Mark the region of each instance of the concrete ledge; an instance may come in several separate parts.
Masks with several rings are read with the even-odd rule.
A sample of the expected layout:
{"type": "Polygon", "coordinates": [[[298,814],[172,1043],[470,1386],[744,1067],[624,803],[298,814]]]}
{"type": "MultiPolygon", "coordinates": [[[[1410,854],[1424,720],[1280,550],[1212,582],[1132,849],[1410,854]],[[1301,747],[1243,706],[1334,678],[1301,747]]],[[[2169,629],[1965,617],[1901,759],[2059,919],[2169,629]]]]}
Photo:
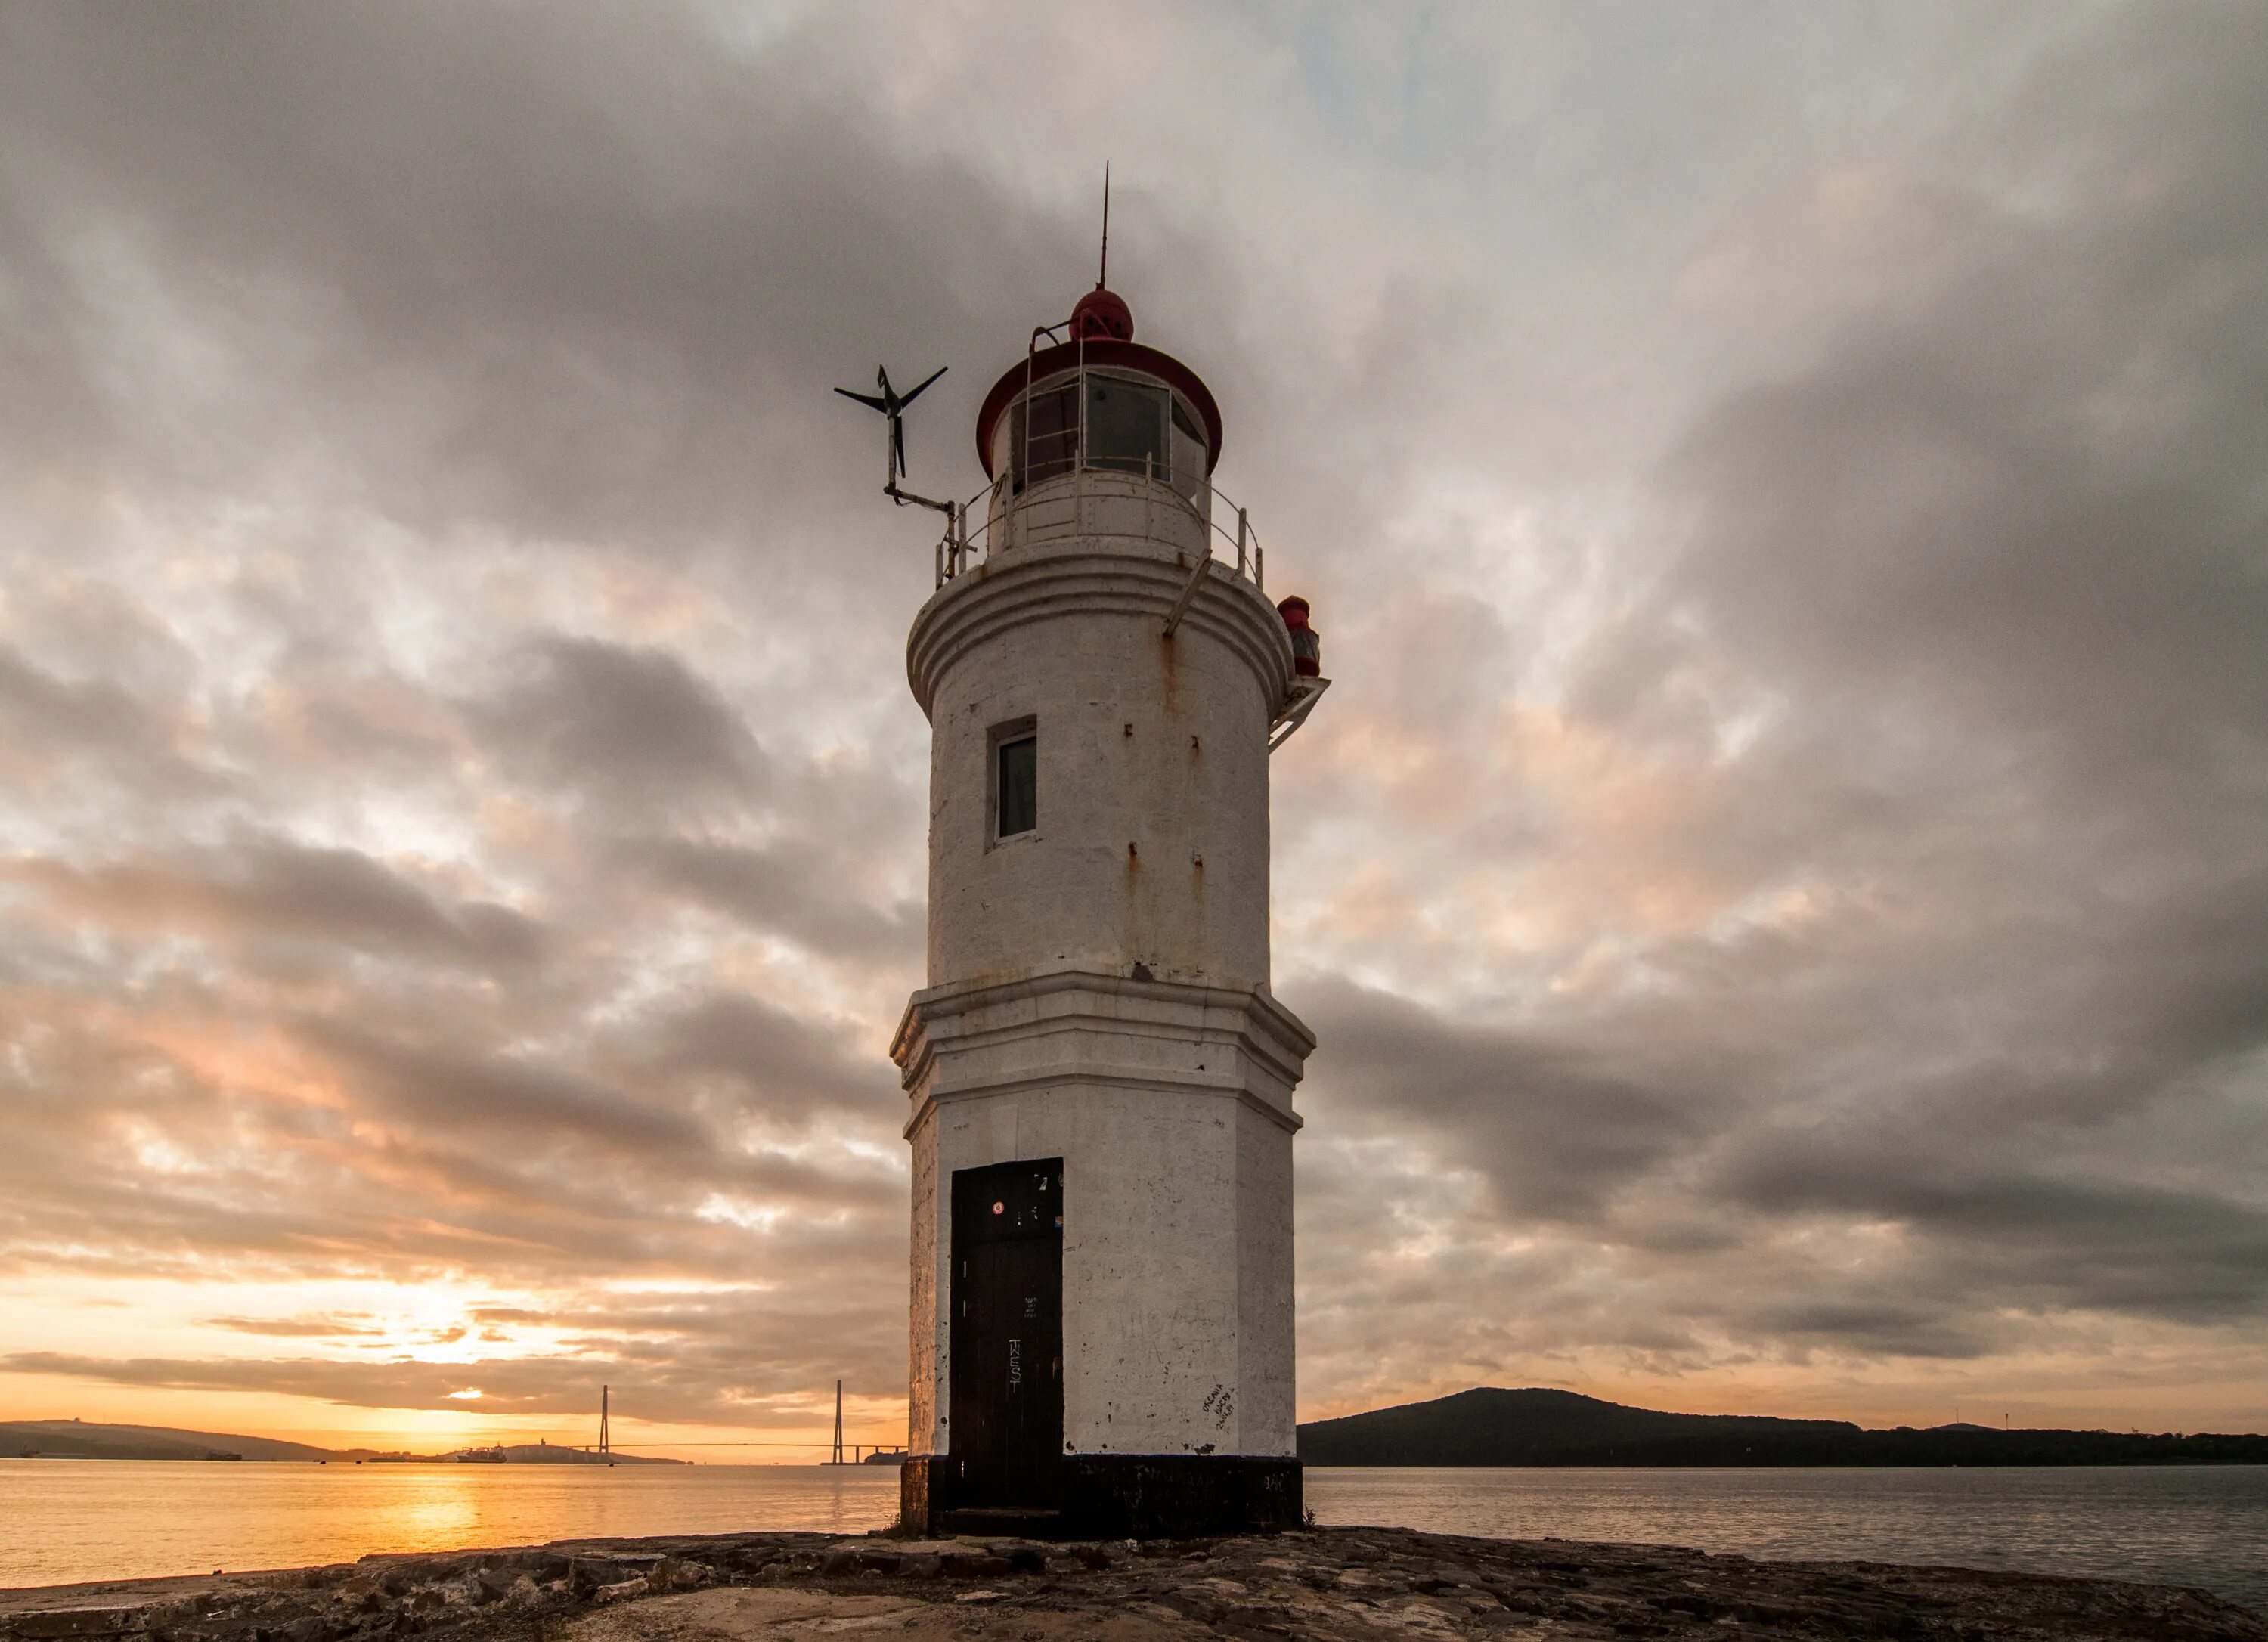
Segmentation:
{"type": "MultiPolygon", "coordinates": [[[[1159,643],[1167,644],[1162,625],[1195,569],[1197,557],[1141,537],[1071,537],[1018,549],[946,584],[918,613],[908,639],[908,681],[926,717],[932,713],[940,681],[955,663],[1004,630],[1066,613],[1103,615],[1157,622],[1159,643]]],[[[1183,618],[1183,630],[1217,641],[1248,668],[1270,717],[1288,697],[1293,676],[1291,641],[1282,618],[1265,595],[1217,559],[1207,568],[1197,596],[1183,618]]]]}
{"type": "Polygon", "coordinates": [[[962,1094],[1079,1083],[1213,1089],[1245,1096],[1289,1130],[1300,1127],[1291,1097],[1316,1041],[1304,1023],[1266,992],[1133,978],[1109,971],[1072,968],[1003,981],[960,983],[918,991],[909,1002],[890,1049],[915,1107],[906,1128],[909,1134],[933,1100],[962,1094]]]}

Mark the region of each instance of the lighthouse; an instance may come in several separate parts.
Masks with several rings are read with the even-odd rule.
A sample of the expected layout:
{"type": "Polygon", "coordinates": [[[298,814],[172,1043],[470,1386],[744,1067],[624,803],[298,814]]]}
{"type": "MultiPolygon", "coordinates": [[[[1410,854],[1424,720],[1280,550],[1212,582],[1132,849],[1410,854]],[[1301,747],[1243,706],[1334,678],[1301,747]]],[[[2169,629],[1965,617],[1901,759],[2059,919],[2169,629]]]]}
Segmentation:
{"type": "Polygon", "coordinates": [[[1292,1098],[1314,1039],[1270,988],[1270,759],[1322,693],[1320,648],[1305,600],[1270,601],[1252,524],[1211,487],[1225,435],[1216,399],[1189,367],[1135,338],[1129,306],[1099,284],[1063,325],[1042,328],[984,398],[975,433],[989,489],[951,519],[937,556],[938,585],[909,635],[908,680],[932,726],[927,985],[909,1000],[892,1048],[909,1099],[912,1181],[909,1457],[902,1470],[904,1521],[923,1531],[997,1529],[1119,1538],[1218,1532],[1295,1524],[1302,1505],[1295,1440],[1292,1098]]]}

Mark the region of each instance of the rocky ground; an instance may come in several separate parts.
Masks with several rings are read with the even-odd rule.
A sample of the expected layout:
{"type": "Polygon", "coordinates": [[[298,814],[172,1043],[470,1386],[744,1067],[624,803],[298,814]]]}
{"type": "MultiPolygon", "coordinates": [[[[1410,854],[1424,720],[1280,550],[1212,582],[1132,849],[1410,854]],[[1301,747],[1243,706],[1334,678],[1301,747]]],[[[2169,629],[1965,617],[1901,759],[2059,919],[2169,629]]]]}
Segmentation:
{"type": "Polygon", "coordinates": [[[1911,1638],[1919,1642],[2020,1642],[2046,1638],[2268,1642],[2268,1624],[2253,1612],[2196,1591],[2111,1582],[1883,1565],[1763,1563],[1667,1548],[1477,1540],[1386,1529],[1338,1528],[1221,1541],[1053,1544],[977,1540],[925,1542],[782,1534],[559,1543],[541,1548],[367,1557],[356,1564],[291,1572],[0,1592],[0,1636],[14,1642],[376,1642],[415,1637],[438,1642],[737,1642],[826,1636],[1101,1642],[1218,1636],[1234,1638],[1911,1638]]]}

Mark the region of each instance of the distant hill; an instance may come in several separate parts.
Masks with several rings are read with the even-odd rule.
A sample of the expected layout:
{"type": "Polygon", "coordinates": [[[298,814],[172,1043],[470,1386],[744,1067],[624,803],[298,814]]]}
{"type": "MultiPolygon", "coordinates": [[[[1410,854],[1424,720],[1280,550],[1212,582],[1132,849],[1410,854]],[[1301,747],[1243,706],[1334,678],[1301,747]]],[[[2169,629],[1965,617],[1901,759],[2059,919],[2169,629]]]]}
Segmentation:
{"type": "MultiPolygon", "coordinates": [[[[1744,1463],[1760,1443],[1777,1454],[1824,1455],[1846,1446],[1862,1432],[1848,1422],[1672,1414],[1627,1407],[1562,1390],[1476,1388],[1430,1401],[1299,1426],[1299,1451],[1304,1462],[1322,1465],[1496,1466],[1744,1463]]],[[[1779,1462],[1821,1462],[1808,1458],[1779,1462]]]]}
{"type": "Polygon", "coordinates": [[[1624,1406],[1562,1390],[1491,1388],[1300,1425],[1297,1449],[1303,1462],[1318,1466],[1493,1467],[1600,1466],[1719,1467],[2268,1463],[2268,1437],[2238,1434],[2155,1435],[2047,1430],[2006,1431],[1974,1425],[1868,1430],[1848,1422],[1669,1413],[1624,1406]]]}
{"type": "MultiPolygon", "coordinates": [[[[373,1461],[444,1462],[454,1461],[455,1449],[434,1455],[383,1454],[364,1447],[342,1451],[273,1439],[166,1428],[55,1420],[0,1423],[0,1458],[36,1457],[129,1460],[240,1460],[247,1462],[339,1462],[373,1461]]],[[[609,1462],[591,1451],[543,1444],[507,1445],[507,1463],[595,1464],[609,1462]]],[[[608,1458],[620,1464],[683,1464],[684,1461],[619,1453],[608,1458]]]]}
{"type": "Polygon", "coordinates": [[[150,1460],[202,1460],[232,1454],[247,1461],[327,1461],[367,1454],[368,1449],[345,1454],[291,1441],[168,1428],[53,1420],[0,1423],[0,1457],[15,1457],[29,1454],[55,1457],[150,1460]]]}

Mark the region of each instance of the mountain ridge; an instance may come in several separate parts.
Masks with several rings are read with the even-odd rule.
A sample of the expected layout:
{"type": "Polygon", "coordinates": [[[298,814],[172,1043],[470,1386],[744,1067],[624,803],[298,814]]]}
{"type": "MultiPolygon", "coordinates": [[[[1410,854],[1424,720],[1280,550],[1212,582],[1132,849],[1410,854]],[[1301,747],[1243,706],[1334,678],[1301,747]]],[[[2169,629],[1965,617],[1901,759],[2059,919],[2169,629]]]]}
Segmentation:
{"type": "MultiPolygon", "coordinates": [[[[366,1447],[335,1450],[284,1440],[154,1426],[65,1420],[0,1421],[0,1458],[33,1457],[126,1460],[240,1460],[247,1462],[451,1462],[458,1450],[427,1455],[387,1453],[366,1447]]],[[[525,1463],[595,1464],[608,1462],[592,1451],[543,1444],[505,1445],[509,1461],[525,1463]]],[[[612,1462],[630,1464],[680,1464],[687,1462],[641,1454],[608,1455],[612,1462]]]]}
{"type": "MultiPolygon", "coordinates": [[[[2249,1433],[2145,1433],[2050,1429],[1999,1429],[1963,1422],[1927,1428],[1869,1429],[1848,1421],[1762,1416],[1672,1413],[1619,1404],[1558,1388],[1481,1387],[1437,1398],[1298,1425],[1298,1457],[1307,1465],[1360,1467],[1709,1467],[2202,1464],[2268,1463],[2268,1436],[2249,1433]]],[[[36,1419],[0,1422],[0,1457],[338,1462],[452,1460],[456,1450],[429,1455],[328,1449],[284,1440],[154,1426],[36,1419]]],[[[504,1449],[512,1463],[605,1463],[591,1450],[521,1443],[504,1449]]],[[[623,1454],[610,1456],[617,1464],[684,1463],[655,1456],[623,1454]]]]}
{"type": "Polygon", "coordinates": [[[2002,1430],[1970,1425],[1869,1430],[1849,1421],[1796,1419],[1769,1416],[1680,1414],[1630,1407],[1557,1388],[1473,1388],[1447,1396],[1299,1425],[1297,1454],[1305,1464],[1320,1466],[1488,1467],[1724,1467],[2268,1463],[2268,1436],[2242,1433],[2119,1433],[2104,1431],[2002,1430]]]}

